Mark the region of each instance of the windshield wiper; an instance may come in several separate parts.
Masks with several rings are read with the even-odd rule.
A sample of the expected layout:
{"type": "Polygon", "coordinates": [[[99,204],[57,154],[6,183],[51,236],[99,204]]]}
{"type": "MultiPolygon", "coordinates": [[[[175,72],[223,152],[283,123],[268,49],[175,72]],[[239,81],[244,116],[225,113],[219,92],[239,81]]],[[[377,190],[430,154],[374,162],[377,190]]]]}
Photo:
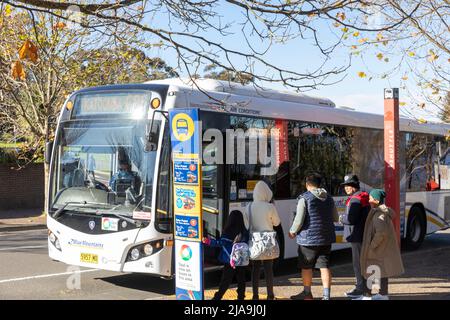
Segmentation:
{"type": "Polygon", "coordinates": [[[137,227],[141,227],[143,225],[142,222],[138,221],[135,220],[126,216],[121,215],[116,213],[110,212],[109,212],[106,214],[112,215],[118,218],[126,221],[136,226],[137,227]]]}
{"type": "Polygon", "coordinates": [[[56,211],[53,215],[54,220],[55,219],[59,217],[60,215],[66,211],[68,210],[64,209],[69,205],[73,204],[90,205],[100,205],[104,206],[106,204],[100,203],[91,202],[83,201],[71,201],[69,202],[65,202],[63,206],[56,211]]]}

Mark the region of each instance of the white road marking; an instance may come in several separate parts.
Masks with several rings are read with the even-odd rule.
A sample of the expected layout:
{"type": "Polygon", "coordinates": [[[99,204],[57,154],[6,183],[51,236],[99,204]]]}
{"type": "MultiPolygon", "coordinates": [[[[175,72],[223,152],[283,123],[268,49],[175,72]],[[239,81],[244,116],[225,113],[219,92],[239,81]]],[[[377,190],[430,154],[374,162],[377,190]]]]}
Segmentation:
{"type": "Polygon", "coordinates": [[[0,229],[0,237],[5,237],[13,235],[19,235],[25,233],[33,233],[46,234],[49,232],[45,229],[46,230],[42,229],[26,230],[7,231],[1,231],[1,227],[0,229]]]}
{"type": "Polygon", "coordinates": [[[40,245],[38,246],[24,246],[14,247],[0,248],[0,251],[7,251],[19,249],[34,249],[43,248],[47,248],[47,245],[40,245]]]}
{"type": "Polygon", "coordinates": [[[48,274],[33,276],[24,277],[20,278],[14,278],[10,279],[0,280],[0,284],[11,282],[15,282],[20,281],[37,279],[53,277],[60,276],[68,275],[72,275],[78,273],[86,273],[88,272],[103,271],[99,269],[87,269],[89,270],[84,270],[72,272],[57,273],[53,274],[48,274]]]}

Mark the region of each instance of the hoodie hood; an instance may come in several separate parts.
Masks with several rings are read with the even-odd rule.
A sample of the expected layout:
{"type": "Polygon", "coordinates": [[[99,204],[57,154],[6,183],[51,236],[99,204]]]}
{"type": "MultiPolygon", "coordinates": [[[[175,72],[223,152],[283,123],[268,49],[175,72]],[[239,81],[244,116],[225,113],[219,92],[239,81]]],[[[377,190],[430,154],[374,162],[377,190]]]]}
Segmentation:
{"type": "Polygon", "coordinates": [[[258,181],[253,191],[253,200],[256,201],[270,202],[272,199],[273,194],[272,192],[266,183],[262,181],[258,181]]]}
{"type": "Polygon", "coordinates": [[[379,206],[378,209],[379,210],[384,214],[391,219],[393,219],[395,215],[395,214],[394,210],[390,209],[390,208],[383,204],[379,206]]]}
{"type": "Polygon", "coordinates": [[[323,201],[327,200],[328,194],[326,190],[322,188],[319,188],[309,191],[317,198],[323,201]]]}

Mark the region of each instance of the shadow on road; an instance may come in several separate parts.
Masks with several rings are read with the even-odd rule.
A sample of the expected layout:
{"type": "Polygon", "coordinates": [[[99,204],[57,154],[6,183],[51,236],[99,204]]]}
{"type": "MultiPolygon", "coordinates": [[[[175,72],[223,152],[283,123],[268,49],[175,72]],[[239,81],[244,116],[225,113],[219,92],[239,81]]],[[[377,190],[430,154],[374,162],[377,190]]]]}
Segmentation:
{"type": "Polygon", "coordinates": [[[120,275],[108,277],[96,278],[94,279],[103,281],[121,287],[142,291],[155,293],[165,295],[171,295],[175,294],[174,280],[165,280],[158,277],[148,275],[144,274],[120,274],[120,275]]]}

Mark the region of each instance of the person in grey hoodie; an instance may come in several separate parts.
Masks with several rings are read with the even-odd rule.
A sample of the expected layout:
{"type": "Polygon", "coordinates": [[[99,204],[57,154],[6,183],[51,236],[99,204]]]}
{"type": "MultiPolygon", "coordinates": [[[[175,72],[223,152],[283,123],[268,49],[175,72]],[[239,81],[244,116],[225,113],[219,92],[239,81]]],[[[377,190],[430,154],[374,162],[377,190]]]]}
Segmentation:
{"type": "Polygon", "coordinates": [[[323,300],[330,300],[330,295],[332,275],[330,268],[330,257],[332,244],[336,242],[336,238],[334,222],[338,222],[339,216],[333,198],[329,195],[325,189],[320,188],[322,181],[322,177],[318,174],[311,174],[306,177],[306,186],[307,192],[301,195],[298,202],[296,215],[292,224],[289,235],[291,239],[297,238],[298,250],[299,268],[301,269],[304,291],[299,294],[291,296],[291,299],[302,300],[312,300],[313,298],[311,291],[313,268],[320,269],[323,287],[323,300]]]}

